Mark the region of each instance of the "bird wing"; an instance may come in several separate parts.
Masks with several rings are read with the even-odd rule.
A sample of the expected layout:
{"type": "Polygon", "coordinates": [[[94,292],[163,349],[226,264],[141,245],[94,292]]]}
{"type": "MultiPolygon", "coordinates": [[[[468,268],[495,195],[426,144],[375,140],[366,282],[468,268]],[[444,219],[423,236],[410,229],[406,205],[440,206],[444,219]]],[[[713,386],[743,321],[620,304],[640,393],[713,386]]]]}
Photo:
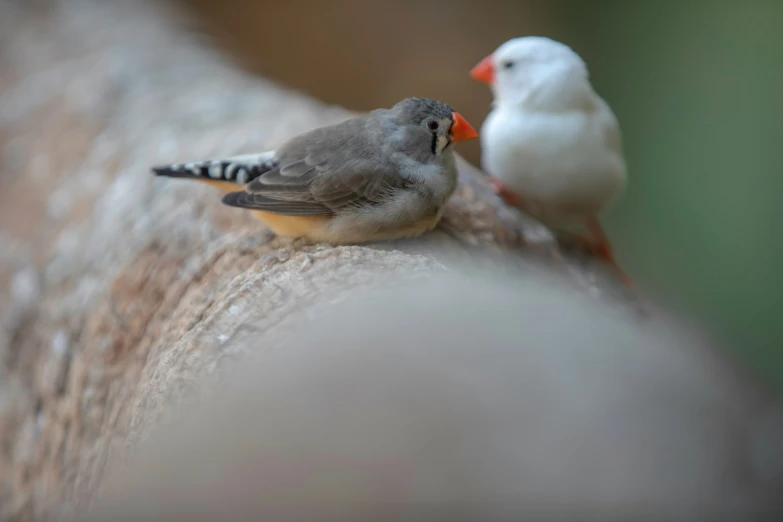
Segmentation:
{"type": "Polygon", "coordinates": [[[607,103],[602,98],[598,97],[599,103],[598,119],[604,134],[604,140],[607,146],[619,154],[622,154],[623,143],[619,123],[614,113],[607,103]]]}
{"type": "Polygon", "coordinates": [[[241,191],[227,194],[222,200],[227,205],[282,214],[305,216],[329,216],[348,208],[359,208],[381,204],[398,191],[409,187],[414,183],[400,174],[388,158],[384,158],[377,140],[373,139],[367,128],[368,122],[364,119],[355,119],[332,126],[315,130],[295,138],[278,150],[278,165],[251,182],[241,191]]]}

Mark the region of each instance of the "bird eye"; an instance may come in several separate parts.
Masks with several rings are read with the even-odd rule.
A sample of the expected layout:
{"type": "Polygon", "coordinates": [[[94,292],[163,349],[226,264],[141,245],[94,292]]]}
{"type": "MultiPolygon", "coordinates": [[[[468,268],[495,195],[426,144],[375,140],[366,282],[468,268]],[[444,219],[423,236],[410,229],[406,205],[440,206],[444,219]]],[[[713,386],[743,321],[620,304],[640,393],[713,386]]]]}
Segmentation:
{"type": "Polygon", "coordinates": [[[439,123],[436,121],[429,121],[427,124],[428,129],[432,131],[434,131],[438,129],[439,127],[439,123]]]}
{"type": "Polygon", "coordinates": [[[505,61],[504,63],[503,61],[502,67],[505,69],[509,69],[513,67],[514,63],[511,61],[505,61]]]}

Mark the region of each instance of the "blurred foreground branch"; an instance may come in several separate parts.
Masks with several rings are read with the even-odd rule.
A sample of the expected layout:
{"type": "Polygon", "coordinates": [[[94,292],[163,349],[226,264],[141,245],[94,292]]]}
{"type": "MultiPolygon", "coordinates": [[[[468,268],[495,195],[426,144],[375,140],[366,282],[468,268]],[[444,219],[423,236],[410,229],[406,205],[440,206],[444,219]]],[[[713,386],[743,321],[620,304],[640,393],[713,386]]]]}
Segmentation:
{"type": "MultiPolygon", "coordinates": [[[[462,162],[461,185],[438,231],[419,240],[371,247],[332,248],[271,237],[249,214],[222,206],[210,187],[152,179],[149,165],[267,149],[292,134],[351,116],[346,110],[330,107],[241,72],[180,27],[180,16],[150,2],[51,1],[45,2],[6,2],[0,5],[0,224],[0,267],[2,328],[0,335],[0,517],[4,520],[40,519],[64,506],[86,505],[102,483],[106,463],[132,449],[169,409],[165,407],[206,387],[201,380],[234,359],[259,352],[299,330],[330,308],[367,286],[427,277],[467,258],[536,281],[545,281],[543,264],[554,270],[554,275],[607,301],[621,294],[610,276],[594,265],[561,254],[537,225],[502,206],[475,171],[462,162]]],[[[726,433],[743,434],[748,422],[767,417],[767,399],[728,370],[704,386],[730,388],[705,403],[721,408],[729,396],[742,416],[715,417],[726,433]]],[[[525,341],[525,329],[538,321],[521,314],[517,331],[487,339],[525,341]]],[[[751,466],[741,492],[767,491],[751,466]]],[[[612,394],[598,395],[596,400],[633,394],[633,383],[623,381],[612,394]]],[[[575,365],[564,355],[552,368],[552,378],[575,365]]],[[[587,327],[566,317],[558,327],[577,333],[587,327]]],[[[708,349],[694,346],[697,360],[712,365],[708,349]]],[[[593,347],[560,342],[574,356],[593,347]]],[[[675,364],[651,370],[660,377],[680,367],[675,364]]],[[[609,357],[597,361],[612,376],[609,357]]],[[[524,370],[529,352],[521,351],[519,367],[524,370]]],[[[700,378],[685,367],[680,379],[700,378]]],[[[392,326],[404,330],[404,317],[392,326]]],[[[634,323],[633,313],[620,322],[634,323]]],[[[467,315],[461,326],[473,324],[467,315]]]]}
{"type": "Polygon", "coordinates": [[[783,500],[779,497],[783,462],[783,417],[720,364],[705,357],[704,347],[677,329],[629,321],[626,314],[556,284],[528,278],[490,277],[484,271],[468,270],[355,293],[338,308],[326,303],[311,309],[316,318],[282,339],[245,335],[228,342],[229,349],[252,352],[240,371],[232,368],[219,391],[154,434],[126,469],[108,481],[104,498],[87,520],[152,521],[266,520],[308,522],[383,521],[464,521],[509,522],[523,520],[616,521],[777,520],[783,500]]]}

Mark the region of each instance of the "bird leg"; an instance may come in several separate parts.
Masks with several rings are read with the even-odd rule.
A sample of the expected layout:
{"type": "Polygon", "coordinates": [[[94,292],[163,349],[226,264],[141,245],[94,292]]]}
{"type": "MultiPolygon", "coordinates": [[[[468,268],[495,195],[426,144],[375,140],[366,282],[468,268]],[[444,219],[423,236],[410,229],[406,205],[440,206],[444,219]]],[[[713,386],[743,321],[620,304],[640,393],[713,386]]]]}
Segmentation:
{"type": "Polygon", "coordinates": [[[595,254],[599,258],[611,263],[614,263],[613,249],[609,240],[597,218],[591,216],[585,219],[585,223],[589,232],[591,237],[586,239],[587,246],[588,250],[595,254]]]}
{"type": "Polygon", "coordinates": [[[495,193],[503,199],[508,204],[515,207],[521,208],[525,206],[525,203],[523,198],[506,188],[500,181],[494,178],[490,177],[490,183],[495,193]]]}
{"type": "MultiPolygon", "coordinates": [[[[629,276],[623,271],[615,261],[612,247],[610,242],[602,227],[596,217],[590,216],[585,219],[585,223],[589,232],[589,237],[582,237],[580,242],[583,249],[587,250],[590,254],[604,261],[618,272],[623,283],[629,288],[633,286],[633,283],[629,276]]],[[[490,184],[496,194],[504,200],[509,205],[523,210],[527,210],[528,204],[522,197],[506,188],[499,180],[490,176],[489,178],[490,184]]]]}
{"type": "Polygon", "coordinates": [[[614,268],[620,274],[620,278],[626,286],[631,287],[633,286],[632,280],[619,266],[616,262],[611,244],[605,232],[596,217],[593,216],[586,218],[585,223],[592,238],[583,238],[583,244],[587,250],[600,259],[606,262],[614,268]]]}

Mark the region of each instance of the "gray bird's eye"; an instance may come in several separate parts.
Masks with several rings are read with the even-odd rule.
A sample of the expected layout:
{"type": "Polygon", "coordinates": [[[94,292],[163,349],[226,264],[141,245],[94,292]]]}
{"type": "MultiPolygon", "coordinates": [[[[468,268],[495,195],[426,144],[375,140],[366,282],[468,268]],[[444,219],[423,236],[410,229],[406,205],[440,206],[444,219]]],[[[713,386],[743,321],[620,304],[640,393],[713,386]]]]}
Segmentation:
{"type": "Polygon", "coordinates": [[[428,120],[427,125],[428,129],[432,131],[436,131],[439,127],[439,123],[436,121],[431,121],[433,120],[429,121],[428,120]]]}
{"type": "Polygon", "coordinates": [[[513,67],[514,63],[515,62],[510,61],[506,61],[502,63],[502,67],[505,69],[509,69],[513,67]]]}

